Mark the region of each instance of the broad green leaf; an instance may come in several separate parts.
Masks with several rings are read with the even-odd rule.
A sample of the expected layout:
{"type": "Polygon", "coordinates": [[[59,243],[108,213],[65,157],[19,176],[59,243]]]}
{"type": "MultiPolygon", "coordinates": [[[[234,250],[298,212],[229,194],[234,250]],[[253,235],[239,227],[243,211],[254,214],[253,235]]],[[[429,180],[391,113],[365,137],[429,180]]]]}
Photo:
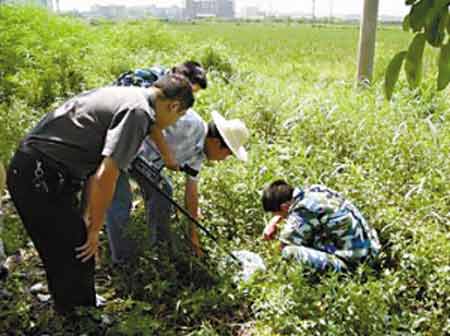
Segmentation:
{"type": "Polygon", "coordinates": [[[431,25],[438,17],[442,15],[446,12],[448,13],[448,7],[450,3],[450,0],[436,0],[428,11],[426,15],[426,25],[431,25]]]}
{"type": "Polygon", "coordinates": [[[446,27],[448,27],[450,20],[450,16],[447,8],[444,13],[441,14],[442,17],[441,17],[439,30],[444,36],[445,39],[445,31],[446,27]]]}
{"type": "Polygon", "coordinates": [[[439,58],[439,65],[438,86],[438,90],[442,90],[446,88],[450,81],[450,40],[446,45],[442,46],[439,58]]]}
{"type": "Polygon", "coordinates": [[[402,26],[403,30],[407,32],[411,28],[410,23],[410,16],[411,15],[407,14],[404,19],[403,22],[402,26]]]}
{"type": "Polygon", "coordinates": [[[428,11],[432,8],[433,4],[433,0],[420,0],[419,2],[415,3],[411,9],[409,21],[410,21],[410,25],[414,32],[418,32],[422,30],[422,29],[425,25],[427,17],[428,11]]]}
{"type": "Polygon", "coordinates": [[[447,6],[450,5],[450,0],[435,0],[434,2],[434,6],[439,7],[447,6]]]}
{"type": "Polygon", "coordinates": [[[449,20],[449,12],[447,8],[445,11],[441,13],[441,18],[440,27],[441,25],[440,29],[445,32],[445,28],[447,27],[449,20]]]}
{"type": "Polygon", "coordinates": [[[390,100],[392,96],[393,90],[398,80],[401,68],[401,67],[407,54],[406,50],[395,55],[388,66],[385,75],[385,81],[384,85],[385,95],[388,100],[390,100]]]}
{"type": "Polygon", "coordinates": [[[450,20],[447,21],[447,27],[446,25],[447,31],[447,32],[450,36],[450,20]]]}
{"type": "Polygon", "coordinates": [[[428,43],[434,47],[440,47],[445,39],[445,29],[447,25],[448,19],[448,10],[443,11],[434,17],[433,21],[427,23],[425,33],[426,31],[426,36],[428,43]]]}
{"type": "Polygon", "coordinates": [[[426,39],[424,33],[416,35],[410,45],[406,57],[405,66],[405,70],[407,78],[409,85],[412,89],[416,88],[420,84],[422,76],[423,64],[423,56],[426,39]]]}

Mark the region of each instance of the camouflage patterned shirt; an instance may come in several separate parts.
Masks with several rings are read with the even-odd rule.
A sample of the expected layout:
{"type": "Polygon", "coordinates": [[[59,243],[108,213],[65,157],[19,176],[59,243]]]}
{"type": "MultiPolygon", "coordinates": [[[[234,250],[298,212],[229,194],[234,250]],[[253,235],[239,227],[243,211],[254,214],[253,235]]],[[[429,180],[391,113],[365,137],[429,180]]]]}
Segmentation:
{"type": "Polygon", "coordinates": [[[303,189],[294,189],[294,201],[289,210],[289,214],[280,234],[280,239],[283,244],[290,245],[304,246],[330,253],[348,261],[355,261],[364,257],[377,255],[380,250],[380,245],[376,231],[370,227],[358,209],[350,202],[337,192],[324,186],[316,185],[303,189]]]}

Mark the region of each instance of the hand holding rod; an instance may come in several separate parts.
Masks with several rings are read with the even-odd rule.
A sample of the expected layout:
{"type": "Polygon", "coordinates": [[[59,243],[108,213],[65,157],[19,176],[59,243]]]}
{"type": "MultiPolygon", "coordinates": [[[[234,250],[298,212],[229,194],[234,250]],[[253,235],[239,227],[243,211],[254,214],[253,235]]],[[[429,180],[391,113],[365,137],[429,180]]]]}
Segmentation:
{"type": "Polygon", "coordinates": [[[158,186],[160,179],[161,181],[160,171],[157,172],[152,168],[151,163],[146,160],[140,156],[137,156],[133,162],[132,165],[131,175],[135,177],[143,179],[147,184],[153,188],[180,211],[193,223],[218,245],[224,252],[240,265],[241,265],[241,261],[229,251],[220,245],[218,239],[203,226],[199,221],[192,217],[190,213],[182,207],[158,186]]]}

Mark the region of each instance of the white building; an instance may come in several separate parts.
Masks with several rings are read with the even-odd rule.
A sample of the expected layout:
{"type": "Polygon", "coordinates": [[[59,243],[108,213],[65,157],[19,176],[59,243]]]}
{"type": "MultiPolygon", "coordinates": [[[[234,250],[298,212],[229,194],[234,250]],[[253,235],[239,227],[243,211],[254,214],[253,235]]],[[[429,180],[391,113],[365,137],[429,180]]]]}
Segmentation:
{"type": "Polygon", "coordinates": [[[205,17],[213,17],[226,18],[231,19],[235,17],[234,10],[234,0],[186,0],[185,7],[185,18],[190,19],[205,17]]]}

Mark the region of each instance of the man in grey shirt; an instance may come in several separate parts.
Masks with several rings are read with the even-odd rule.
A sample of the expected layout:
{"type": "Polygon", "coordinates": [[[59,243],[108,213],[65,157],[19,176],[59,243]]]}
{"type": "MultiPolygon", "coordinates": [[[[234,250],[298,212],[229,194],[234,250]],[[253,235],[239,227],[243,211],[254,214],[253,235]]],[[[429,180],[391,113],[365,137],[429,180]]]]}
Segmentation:
{"type": "Polygon", "coordinates": [[[8,188],[15,206],[44,264],[50,292],[53,298],[56,310],[61,313],[71,313],[76,306],[95,306],[94,269],[99,240],[98,235],[104,221],[105,213],[113,196],[119,171],[128,167],[144,138],[148,135],[156,144],[167,164],[174,166],[175,162],[162,135],[162,130],[173,123],[193,105],[194,100],[190,83],[184,76],[168,75],[157,81],[149,89],[110,87],[97,89],[79,95],[71,99],[56,110],[47,114],[30,133],[25,136],[11,162],[8,171],[8,188]],[[79,192],[85,182],[87,193],[87,206],[83,213],[76,201],[79,192]]]}

